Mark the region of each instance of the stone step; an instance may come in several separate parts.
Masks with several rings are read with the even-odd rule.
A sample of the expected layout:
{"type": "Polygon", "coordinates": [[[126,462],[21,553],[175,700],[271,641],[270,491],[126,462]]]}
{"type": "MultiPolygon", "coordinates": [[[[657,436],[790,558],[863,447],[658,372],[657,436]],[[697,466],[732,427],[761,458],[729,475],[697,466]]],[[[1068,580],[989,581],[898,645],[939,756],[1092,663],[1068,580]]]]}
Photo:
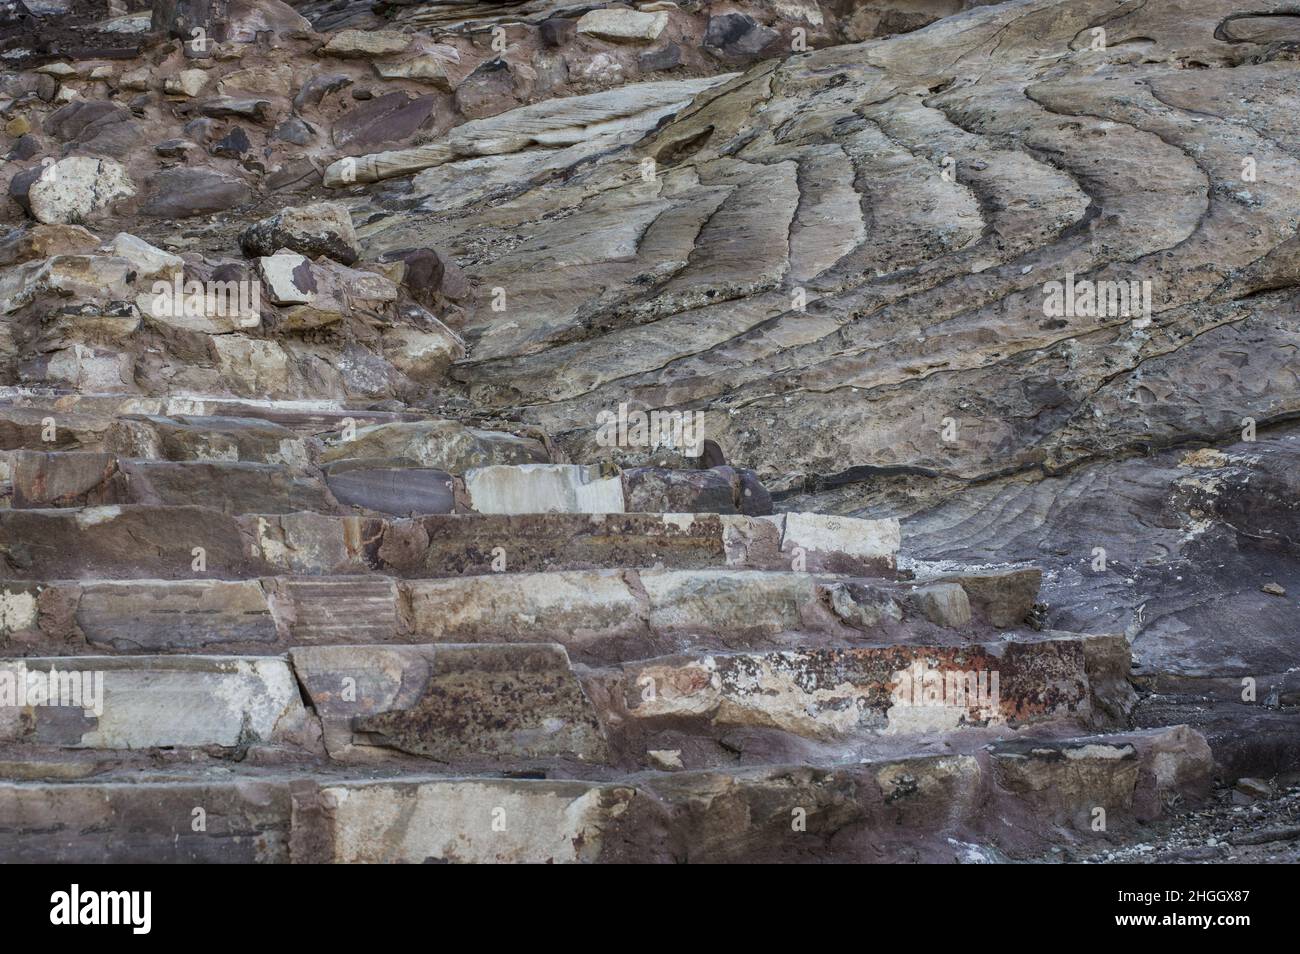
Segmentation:
{"type": "Polygon", "coordinates": [[[1047,722],[1083,728],[1103,726],[1127,713],[1129,643],[1121,636],[1059,636],[951,646],[905,644],[741,653],[700,653],[641,660],[603,669],[572,665],[563,645],[553,642],[314,646],[294,648],[286,656],[174,656],[144,655],[35,657],[0,661],[0,711],[9,715],[0,731],[4,746],[45,750],[276,749],[312,754],[318,727],[330,760],[394,764],[423,759],[445,764],[497,769],[531,760],[617,764],[631,770],[663,763],[700,769],[755,760],[753,752],[797,759],[807,739],[832,756],[876,754],[898,739],[946,739],[971,729],[1010,732],[1047,722]]]}
{"type": "Polygon", "coordinates": [[[574,667],[559,643],[298,647],[289,654],[311,709],[320,717],[326,749],[334,760],[387,763],[423,757],[444,764],[505,766],[551,757],[617,765],[630,769],[672,765],[694,769],[780,758],[797,761],[810,750],[825,758],[877,755],[906,739],[921,745],[971,731],[986,739],[1047,722],[1079,729],[1111,726],[1126,714],[1132,695],[1126,684],[1130,648],[1123,636],[1093,637],[1059,634],[1054,638],[942,647],[903,645],[681,656],[638,661],[611,668],[574,667]]]}
{"type": "Polygon", "coordinates": [[[411,774],[362,779],[336,770],[306,772],[246,767],[217,774],[192,769],[105,775],[80,781],[0,782],[0,854],[17,862],[475,862],[963,861],[975,856],[1033,857],[1051,843],[1096,844],[1160,817],[1166,804],[1203,798],[1211,783],[1213,762],[1204,738],[1184,726],[1156,730],[1078,738],[1043,738],[1000,743],[965,754],[901,757],[835,765],[768,765],[735,770],[642,773],[613,780],[483,778],[411,774]]]}
{"type": "Polygon", "coordinates": [[[65,450],[104,451],[131,458],[183,461],[241,461],[257,463],[281,463],[297,467],[316,462],[338,470],[356,468],[356,461],[389,461],[391,466],[425,466],[461,474],[470,468],[490,465],[549,462],[549,453],[541,439],[468,426],[456,420],[343,410],[326,413],[318,409],[279,412],[235,402],[116,401],[116,407],[70,399],[56,404],[0,404],[0,450],[58,451],[65,450]],[[154,408],[172,413],[149,413],[154,408]]]}
{"type": "Polygon", "coordinates": [[[13,451],[9,453],[13,509],[34,509],[137,504],[161,506],[203,506],[231,513],[288,513],[302,511],[341,513],[343,509],[327,489],[324,481],[279,464],[235,461],[199,461],[135,460],[106,453],[13,451]]]}
{"type": "Polygon", "coordinates": [[[839,647],[768,652],[689,654],[626,663],[617,672],[592,677],[604,691],[608,725],[635,725],[631,734],[639,739],[659,727],[668,735],[733,728],[775,729],[790,735],[826,741],[868,737],[938,735],[971,728],[1017,728],[1045,721],[1071,721],[1082,726],[1105,726],[1108,711],[1126,706],[1132,691],[1108,678],[1113,673],[1127,674],[1130,648],[1124,637],[1059,634],[1052,638],[943,646],[903,645],[839,647]],[[1094,699],[1093,672],[1105,696],[1094,699]]]}
{"type": "Polygon", "coordinates": [[[224,656],[73,656],[0,660],[0,736],[6,746],[32,746],[57,749],[129,750],[175,748],[244,748],[252,745],[310,747],[315,720],[303,706],[291,667],[284,658],[224,656]]]}
{"type": "Polygon", "coordinates": [[[185,395],[147,396],[61,391],[45,388],[0,387],[0,420],[16,409],[36,410],[56,415],[68,413],[99,417],[108,420],[123,417],[200,417],[249,419],[286,427],[309,435],[340,429],[346,420],[352,420],[358,427],[388,423],[426,420],[437,416],[414,407],[398,411],[377,409],[335,400],[259,400],[221,395],[185,395]]]}
{"type": "Polygon", "coordinates": [[[378,572],[407,579],[566,569],[662,566],[676,568],[727,567],[877,575],[892,574],[899,542],[897,519],[869,520],[794,513],[765,517],[707,514],[450,514],[401,519],[297,513],[235,516],[210,508],[125,505],[41,510],[0,510],[0,575],[9,580],[236,579],[282,575],[343,575],[378,572]]]}
{"type": "Polygon", "coordinates": [[[567,464],[502,464],[471,468],[462,477],[401,458],[352,458],[325,465],[323,473],[310,464],[310,448],[300,439],[277,428],[226,419],[216,430],[174,421],[150,421],[151,437],[124,441],[132,451],[150,455],[142,459],[107,452],[10,450],[0,468],[0,503],[7,499],[15,510],[131,504],[209,507],[233,513],[286,513],[305,511],[339,515],[356,512],[403,516],[435,513],[472,512],[496,514],[665,512],[770,515],[772,500],[753,473],[724,466],[701,471],[646,467],[627,469],[567,464]],[[171,460],[193,451],[196,459],[171,460]],[[219,459],[224,453],[241,459],[219,459]]]}
{"type": "Polygon", "coordinates": [[[969,595],[966,614],[935,615],[928,595],[935,584],[760,570],[706,568],[698,569],[611,569],[475,575],[429,580],[405,580],[384,576],[282,576],[253,579],[14,581],[0,583],[0,640],[15,654],[179,652],[278,653],[296,646],[405,643],[560,642],[576,661],[598,665],[692,651],[764,651],[910,642],[919,645],[994,640],[1004,628],[1026,635],[1023,623],[1037,595],[1038,571],[1023,570],[982,576],[957,586],[969,595]]]}

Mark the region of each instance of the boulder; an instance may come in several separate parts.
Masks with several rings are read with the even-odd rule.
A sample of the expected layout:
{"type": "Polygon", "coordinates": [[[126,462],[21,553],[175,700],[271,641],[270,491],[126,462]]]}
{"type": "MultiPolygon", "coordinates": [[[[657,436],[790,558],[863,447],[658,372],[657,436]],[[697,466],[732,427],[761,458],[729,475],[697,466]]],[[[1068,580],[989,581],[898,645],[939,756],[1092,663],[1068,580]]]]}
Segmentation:
{"type": "Polygon", "coordinates": [[[411,46],[414,38],[412,34],[395,31],[346,29],[333,35],[320,51],[321,55],[333,56],[343,58],[377,58],[390,57],[407,51],[411,46]]]}
{"type": "Polygon", "coordinates": [[[209,81],[208,73],[201,69],[187,69],[179,72],[175,77],[169,78],[164,81],[164,92],[173,95],[191,98],[195,97],[202,91],[209,81]]]}
{"type": "Polygon", "coordinates": [[[129,110],[106,101],[79,99],[57,109],[47,117],[43,125],[44,131],[62,142],[74,145],[88,152],[123,158],[137,145],[138,128],[129,110]]]}
{"type": "Polygon", "coordinates": [[[538,28],[540,38],[545,46],[553,48],[560,48],[571,42],[576,34],[576,21],[570,18],[558,17],[552,17],[542,21],[538,28]]]}
{"type": "Polygon", "coordinates": [[[426,84],[445,92],[452,92],[454,87],[452,75],[449,64],[456,62],[446,56],[425,52],[403,60],[392,62],[378,62],[374,64],[375,73],[383,79],[398,80],[404,79],[426,84]]]}
{"type": "Polygon", "coordinates": [[[204,100],[199,105],[199,112],[205,117],[212,119],[242,118],[259,124],[266,123],[270,118],[273,105],[271,101],[263,98],[248,97],[219,96],[204,100]]]}
{"type": "Polygon", "coordinates": [[[643,72],[652,72],[673,69],[682,64],[682,53],[681,48],[676,42],[670,42],[663,46],[642,52],[638,57],[638,65],[643,72]]]}
{"type": "Polygon", "coordinates": [[[512,67],[504,59],[496,58],[482,63],[459,84],[455,96],[455,104],[458,111],[468,119],[478,119],[497,115],[517,106],[516,84],[512,67]]]}
{"type": "Polygon", "coordinates": [[[196,168],[176,168],[164,170],[154,177],[154,187],[141,210],[144,215],[160,218],[180,218],[227,210],[250,202],[254,196],[250,186],[242,179],[210,169],[196,168]]]}
{"type": "Polygon", "coordinates": [[[241,233],[239,241],[244,253],[250,257],[270,256],[282,248],[313,258],[327,256],[348,265],[357,261],[359,254],[356,234],[347,207],[339,202],[318,202],[310,205],[285,209],[250,226],[241,233]]]}
{"type": "Polygon", "coordinates": [[[83,254],[98,251],[100,244],[99,238],[80,225],[41,223],[9,234],[0,239],[0,266],[7,266],[63,254],[83,254]]]}
{"type": "Polygon", "coordinates": [[[164,251],[126,232],[119,232],[114,238],[110,246],[112,254],[129,262],[136,273],[138,279],[171,278],[183,270],[184,262],[181,258],[164,251]]]}
{"type": "Polygon", "coordinates": [[[310,22],[282,0],[154,0],[152,11],[152,31],[186,41],[186,49],[198,54],[210,54],[211,41],[246,44],[255,42],[258,34],[286,35],[298,31],[311,31],[310,22]],[[203,31],[201,42],[196,43],[193,31],[197,28],[203,31]]]}
{"type": "Polygon", "coordinates": [[[69,156],[46,166],[36,176],[27,189],[27,200],[33,217],[40,222],[66,224],[89,220],[109,210],[115,202],[129,198],[136,194],[136,188],[123,166],[113,159],[84,156],[69,156]]]}
{"type": "Polygon", "coordinates": [[[710,17],[704,39],[704,47],[729,58],[756,58],[780,36],[777,31],[759,24],[750,16],[739,13],[728,13],[710,17]]]}
{"type": "Polygon", "coordinates": [[[331,133],[334,146],[351,150],[368,149],[385,144],[402,142],[430,123],[438,104],[436,95],[413,97],[403,91],[395,91],[369,100],[356,106],[335,120],[331,133]]]}
{"type": "Polygon", "coordinates": [[[615,41],[653,41],[662,34],[668,23],[669,16],[667,12],[648,13],[622,8],[609,8],[590,11],[577,20],[577,34],[615,41]]]}

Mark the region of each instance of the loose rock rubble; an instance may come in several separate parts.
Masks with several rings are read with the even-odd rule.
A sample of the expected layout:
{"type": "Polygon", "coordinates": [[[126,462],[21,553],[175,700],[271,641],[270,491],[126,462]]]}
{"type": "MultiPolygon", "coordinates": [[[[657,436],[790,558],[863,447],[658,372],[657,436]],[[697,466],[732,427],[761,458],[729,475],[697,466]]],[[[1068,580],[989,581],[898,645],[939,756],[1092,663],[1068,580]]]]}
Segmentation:
{"type": "Polygon", "coordinates": [[[52,6],[13,0],[0,7],[0,188],[0,857],[17,861],[282,862],[1294,861],[1300,741],[1293,595],[1299,593],[1295,352],[1300,206],[1295,18],[1222,0],[925,0],[594,3],[328,0],[83,0],[52,6]],[[212,824],[189,826],[198,799],[212,824]]]}

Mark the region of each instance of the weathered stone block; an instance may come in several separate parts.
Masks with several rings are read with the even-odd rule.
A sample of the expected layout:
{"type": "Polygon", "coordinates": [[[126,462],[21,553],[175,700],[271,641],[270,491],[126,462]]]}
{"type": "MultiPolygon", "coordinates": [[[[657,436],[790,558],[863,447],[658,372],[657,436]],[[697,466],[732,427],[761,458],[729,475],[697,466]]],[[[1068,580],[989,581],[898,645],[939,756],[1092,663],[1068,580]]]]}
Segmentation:
{"type": "Polygon", "coordinates": [[[397,606],[398,594],[394,581],[381,577],[336,577],[325,578],[278,578],[272,583],[273,603],[285,622],[291,642],[296,645],[354,643],[386,643],[396,641],[399,633],[397,606]]]}
{"type": "Polygon", "coordinates": [[[992,625],[1001,628],[1015,627],[1022,624],[1036,602],[1041,584],[1042,572],[1038,567],[1002,572],[971,573],[943,578],[961,585],[967,594],[973,608],[992,625]]]}
{"type": "Polygon", "coordinates": [[[420,638],[434,642],[531,641],[544,638],[564,643],[569,650],[603,641],[633,638],[645,634],[645,607],[620,570],[591,570],[587,571],[513,574],[506,580],[496,574],[439,580],[415,580],[402,585],[408,595],[413,629],[420,638]]]}
{"type": "Polygon", "coordinates": [[[85,656],[31,658],[0,663],[0,692],[25,680],[28,686],[58,680],[61,705],[31,705],[21,723],[3,725],[6,740],[74,748],[113,749],[208,746],[232,747],[256,742],[269,743],[302,742],[308,720],[287,662],[283,658],[218,656],[85,656]]]}
{"type": "Polygon", "coordinates": [[[572,670],[562,645],[535,643],[506,645],[336,646],[292,649],[293,664],[322,721],[326,746],[332,758],[347,760],[383,759],[389,749],[446,762],[478,757],[501,759],[566,756],[599,761],[605,757],[605,742],[594,710],[572,670]]]}
{"type": "Polygon", "coordinates": [[[204,648],[234,643],[274,643],[277,638],[276,626],[263,590],[257,581],[206,580],[202,581],[126,581],[83,584],[77,605],[76,622],[90,647],[137,652],[204,648]]]}
{"type": "Polygon", "coordinates": [[[971,620],[970,604],[965,590],[958,583],[936,583],[915,588],[910,596],[912,602],[926,619],[938,626],[949,628],[957,628],[967,625],[971,620]]]}
{"type": "Polygon", "coordinates": [[[623,484],[618,476],[602,477],[600,467],[557,464],[524,464],[511,466],[493,466],[471,469],[465,473],[465,486],[470,505],[476,512],[489,514],[576,513],[624,513],[623,484]]]}
{"type": "Polygon", "coordinates": [[[472,429],[452,420],[425,421],[388,423],[358,428],[352,440],[339,441],[326,448],[321,458],[325,463],[357,458],[399,459],[414,465],[438,469],[460,475],[473,468],[501,464],[517,464],[545,462],[546,451],[539,442],[501,432],[472,429]]]}
{"type": "Polygon", "coordinates": [[[359,466],[354,469],[333,469],[327,478],[329,489],[340,503],[382,513],[404,516],[437,513],[450,513],[455,511],[455,499],[452,476],[445,471],[426,468],[384,468],[359,466]]]}
{"type": "Polygon", "coordinates": [[[66,863],[285,863],[289,861],[291,803],[288,785],[284,781],[247,779],[234,782],[198,782],[178,779],[164,782],[0,783],[0,854],[11,862],[66,863]],[[204,809],[205,828],[195,831],[195,807],[204,809]]]}
{"type": "Polygon", "coordinates": [[[737,513],[732,484],[727,474],[712,470],[676,470],[664,468],[643,467],[625,470],[622,474],[627,511],[657,513],[737,513]]]}
{"type": "Polygon", "coordinates": [[[314,842],[320,846],[318,861],[356,862],[559,863],[594,862],[601,858],[606,841],[638,795],[631,787],[572,781],[431,779],[418,780],[355,782],[324,786],[318,791],[320,836],[314,842]]]}

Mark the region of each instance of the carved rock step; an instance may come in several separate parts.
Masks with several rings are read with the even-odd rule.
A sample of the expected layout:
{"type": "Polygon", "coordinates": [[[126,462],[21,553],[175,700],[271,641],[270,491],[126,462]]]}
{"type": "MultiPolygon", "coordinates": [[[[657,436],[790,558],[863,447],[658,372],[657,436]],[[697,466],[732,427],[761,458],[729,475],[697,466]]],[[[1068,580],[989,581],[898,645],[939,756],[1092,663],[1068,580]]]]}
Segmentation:
{"type": "Polygon", "coordinates": [[[541,440],[504,431],[475,428],[454,420],[314,406],[312,402],[290,402],[294,407],[280,408],[281,402],[266,402],[269,407],[226,401],[155,400],[100,402],[69,400],[57,403],[0,404],[0,450],[64,451],[75,450],[108,452],[124,457],[154,460],[272,463],[300,467],[316,462],[341,470],[356,467],[355,460],[386,460],[394,466],[437,468],[460,474],[472,468],[503,464],[544,463],[550,458],[541,440]],[[170,413],[148,413],[154,408],[170,413]]]}
{"type": "Polygon", "coordinates": [[[567,464],[501,464],[471,468],[461,477],[402,458],[355,458],[328,464],[322,476],[308,466],[308,450],[295,435],[274,440],[276,431],[264,426],[232,427],[199,433],[163,426],[157,419],[148,423],[171,439],[166,449],[152,440],[137,441],[137,450],[159,450],[169,457],[186,446],[175,439],[183,433],[199,437],[199,452],[213,455],[205,460],[133,459],[106,452],[49,452],[17,450],[7,452],[7,482],[0,471],[0,502],[8,494],[15,510],[130,504],[209,507],[236,514],[314,512],[340,515],[355,512],[406,516],[435,513],[476,512],[497,514],[666,512],[771,514],[771,499],[753,473],[724,466],[701,471],[645,467],[626,470],[567,464]],[[274,443],[251,452],[268,462],[217,459],[224,438],[230,438],[237,455],[269,434],[274,443]]]}
{"type": "Polygon", "coordinates": [[[0,663],[0,700],[9,716],[0,728],[0,741],[17,751],[203,749],[212,753],[255,745],[312,754],[318,722],[329,759],[395,764],[424,759],[447,765],[495,767],[561,760],[639,767],[665,764],[692,769],[753,761],[752,750],[798,759],[802,739],[823,744],[828,757],[879,751],[875,739],[935,738],[970,729],[1014,730],[1045,721],[1082,728],[1105,724],[1107,712],[1126,711],[1129,646],[1123,637],[1059,637],[949,646],[890,645],[664,657],[599,670],[573,666],[558,643],[300,646],[284,656],[124,656],[36,657],[0,663]]]}
{"type": "Polygon", "coordinates": [[[947,646],[900,645],[738,653],[693,654],[632,662],[605,677],[602,704],[610,707],[607,724],[621,726],[634,721],[637,736],[661,726],[673,735],[690,728],[753,727],[814,739],[831,740],[873,735],[912,736],[946,733],[974,727],[1020,727],[1042,721],[1065,720],[1084,726],[1105,724],[1104,710],[1124,706],[1132,693],[1105,678],[1115,670],[1127,671],[1130,649],[1123,636],[1084,637],[1062,633],[1056,638],[947,646]],[[1119,692],[1121,699],[1094,699],[1093,672],[1104,689],[1119,692]]]}
{"type": "Polygon", "coordinates": [[[878,754],[903,739],[956,742],[955,733],[984,729],[978,739],[1046,722],[1076,730],[1107,725],[1109,712],[1125,712],[1131,693],[1121,678],[1128,668],[1129,646],[1122,636],[1092,638],[1061,633],[1055,638],[950,647],[884,646],[673,657],[630,663],[614,670],[571,667],[562,646],[544,643],[514,644],[302,647],[289,654],[309,705],[320,717],[329,757],[340,761],[394,764],[418,757],[458,766],[534,765],[548,757],[632,767],[705,768],[777,758],[799,761],[812,751],[827,759],[878,754]]]}
{"type": "Polygon", "coordinates": [[[1097,840],[1092,824],[1096,807],[1105,809],[1108,831],[1121,832],[1158,817],[1168,799],[1201,797],[1211,782],[1212,759],[1203,738],[1183,726],[1144,732],[993,746],[972,754],[890,759],[830,767],[768,766],[732,771],[639,774],[617,782],[414,776],[364,780],[332,773],[260,773],[244,768],[238,776],[139,774],[132,780],[0,783],[0,852],[11,861],[393,862],[836,861],[956,861],[985,845],[1011,857],[1032,855],[1048,842],[1097,840]],[[206,824],[196,831],[196,809],[202,809],[206,824]]]}
{"type": "Polygon", "coordinates": [[[0,511],[0,574],[9,579],[240,579],[287,574],[316,576],[379,572],[405,579],[561,569],[660,565],[677,568],[722,567],[801,570],[876,575],[892,573],[900,540],[897,519],[867,520],[811,514],[783,514],[772,517],[702,514],[636,514],[434,515],[408,519],[330,516],[308,513],[233,516],[208,508],[130,505],[65,509],[0,511]]]}
{"type": "MultiPolygon", "coordinates": [[[[200,418],[254,420],[306,434],[314,434],[341,429],[350,420],[358,428],[389,423],[418,422],[437,418],[432,413],[410,408],[399,411],[377,410],[333,400],[257,400],[218,395],[132,396],[110,394],[68,393],[44,389],[0,387],[0,421],[19,415],[52,416],[58,425],[68,418],[96,419],[106,424],[118,418],[200,418]]],[[[50,449],[38,445],[32,449],[50,449]]]]}
{"type": "Polygon", "coordinates": [[[785,571],[706,568],[700,569],[611,569],[475,575],[432,580],[402,580],[384,576],[289,576],[242,580],[6,581],[0,584],[0,637],[14,654],[180,652],[263,653],[310,645],[559,641],[578,662],[598,664],[699,650],[774,650],[869,644],[951,645],[959,641],[987,641],[1024,620],[1038,594],[1038,570],[981,575],[971,589],[969,621],[931,620],[919,595],[932,587],[900,581],[831,577],[785,571]]]}
{"type": "Polygon", "coordinates": [[[6,744],[48,746],[56,748],[122,750],[216,746],[230,748],[252,745],[302,745],[311,741],[313,721],[303,706],[290,666],[284,658],[217,656],[79,656],[0,660],[0,736],[6,744]]]}

